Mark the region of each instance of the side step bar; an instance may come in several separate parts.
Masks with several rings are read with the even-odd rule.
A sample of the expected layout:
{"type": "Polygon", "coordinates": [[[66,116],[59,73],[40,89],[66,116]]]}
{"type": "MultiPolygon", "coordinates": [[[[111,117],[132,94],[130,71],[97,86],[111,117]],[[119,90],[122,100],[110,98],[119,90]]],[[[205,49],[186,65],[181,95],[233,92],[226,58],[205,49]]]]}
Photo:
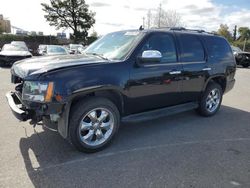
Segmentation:
{"type": "Polygon", "coordinates": [[[122,118],[122,122],[138,122],[145,121],[149,120],[156,119],[167,116],[183,112],[191,110],[198,108],[198,103],[193,102],[189,102],[189,103],[182,104],[174,106],[163,108],[155,110],[144,112],[136,114],[129,115],[122,118]]]}

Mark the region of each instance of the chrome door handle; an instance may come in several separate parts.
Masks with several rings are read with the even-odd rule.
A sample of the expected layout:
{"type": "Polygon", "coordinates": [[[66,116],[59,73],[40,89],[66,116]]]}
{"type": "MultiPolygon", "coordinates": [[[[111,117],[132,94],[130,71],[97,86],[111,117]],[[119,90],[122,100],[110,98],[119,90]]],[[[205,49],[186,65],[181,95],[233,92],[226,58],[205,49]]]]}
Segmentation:
{"type": "Polygon", "coordinates": [[[168,73],[171,75],[181,74],[181,71],[172,71],[168,73]]]}
{"type": "Polygon", "coordinates": [[[206,71],[210,71],[212,69],[210,68],[204,68],[201,70],[206,71]]]}

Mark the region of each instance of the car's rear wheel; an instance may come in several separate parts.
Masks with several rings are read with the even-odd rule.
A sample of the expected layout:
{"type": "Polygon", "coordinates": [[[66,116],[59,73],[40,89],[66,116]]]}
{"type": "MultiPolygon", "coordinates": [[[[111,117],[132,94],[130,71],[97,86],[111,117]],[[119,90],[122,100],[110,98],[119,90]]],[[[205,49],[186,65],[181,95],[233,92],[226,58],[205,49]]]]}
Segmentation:
{"type": "Polygon", "coordinates": [[[221,105],[222,99],[223,94],[222,89],[220,85],[214,82],[210,82],[207,87],[200,100],[199,105],[198,112],[203,116],[211,116],[215,114],[219,109],[221,105]]]}
{"type": "Polygon", "coordinates": [[[79,151],[90,152],[95,152],[100,150],[107,146],[111,142],[119,127],[120,119],[119,111],[115,105],[108,99],[94,97],[81,101],[75,105],[73,107],[71,112],[69,129],[70,133],[70,139],[72,143],[79,151]]]}

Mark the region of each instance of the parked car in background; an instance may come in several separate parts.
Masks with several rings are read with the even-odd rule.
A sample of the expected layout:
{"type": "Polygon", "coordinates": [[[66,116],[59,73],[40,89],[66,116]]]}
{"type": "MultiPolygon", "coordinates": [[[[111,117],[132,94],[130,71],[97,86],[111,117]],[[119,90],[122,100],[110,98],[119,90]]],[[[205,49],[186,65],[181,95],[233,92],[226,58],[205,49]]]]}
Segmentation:
{"type": "Polygon", "coordinates": [[[39,53],[41,53],[40,55],[52,56],[55,55],[66,55],[70,53],[62,46],[58,45],[45,45],[47,46],[43,47],[42,51],[39,53]]]}
{"type": "Polygon", "coordinates": [[[78,44],[70,44],[69,47],[69,53],[72,54],[80,54],[80,50],[85,48],[82,46],[84,45],[78,44]]]}
{"type": "Polygon", "coordinates": [[[27,47],[14,45],[10,44],[5,44],[2,49],[0,53],[0,65],[3,66],[10,66],[17,61],[23,59],[32,57],[32,54],[29,52],[27,47]]]}
{"type": "Polygon", "coordinates": [[[42,44],[44,45],[39,45],[37,50],[37,54],[40,55],[42,55],[44,51],[45,53],[46,49],[46,46],[48,45],[46,45],[42,44]]]}
{"type": "Polygon", "coordinates": [[[232,50],[236,60],[237,65],[240,65],[244,67],[245,68],[249,67],[250,65],[250,54],[249,52],[245,52],[240,49],[239,47],[231,46],[232,50]]]}
{"type": "Polygon", "coordinates": [[[12,40],[11,45],[19,46],[24,48],[28,50],[28,48],[25,42],[23,41],[13,41],[12,40]]]}

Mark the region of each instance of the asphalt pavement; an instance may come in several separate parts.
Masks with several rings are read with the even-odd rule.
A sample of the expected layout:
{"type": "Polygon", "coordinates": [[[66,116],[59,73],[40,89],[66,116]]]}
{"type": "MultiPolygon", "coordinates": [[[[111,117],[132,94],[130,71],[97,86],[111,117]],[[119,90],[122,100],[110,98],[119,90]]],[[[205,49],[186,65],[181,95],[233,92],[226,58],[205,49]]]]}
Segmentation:
{"type": "Polygon", "coordinates": [[[139,187],[166,187],[211,188],[250,187],[250,69],[238,68],[236,75],[236,84],[233,90],[224,96],[221,109],[215,117],[206,118],[198,116],[195,111],[191,111],[155,120],[139,123],[122,124],[115,140],[106,150],[93,154],[79,153],[56,132],[45,130],[39,125],[35,129],[27,122],[18,122],[11,113],[5,98],[5,92],[14,89],[14,85],[10,84],[10,69],[0,67],[0,187],[72,187],[97,188],[102,187],[106,188],[139,187]]]}

